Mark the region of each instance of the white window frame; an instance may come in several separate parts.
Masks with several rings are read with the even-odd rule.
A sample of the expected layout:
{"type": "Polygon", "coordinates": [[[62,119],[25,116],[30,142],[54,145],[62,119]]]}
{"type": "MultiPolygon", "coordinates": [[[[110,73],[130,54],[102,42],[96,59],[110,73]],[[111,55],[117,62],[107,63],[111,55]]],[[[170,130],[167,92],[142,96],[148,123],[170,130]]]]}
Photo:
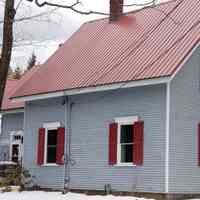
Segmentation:
{"type": "Polygon", "coordinates": [[[126,163],[121,162],[121,146],[120,142],[121,138],[120,139],[121,135],[121,126],[124,125],[133,125],[134,123],[135,122],[139,120],[139,117],[137,116],[130,116],[126,117],[121,117],[115,118],[114,122],[118,124],[117,139],[117,162],[116,166],[135,166],[132,162],[126,163]]]}
{"type": "Polygon", "coordinates": [[[61,128],[61,123],[59,122],[47,122],[49,123],[45,123],[43,124],[43,128],[45,128],[45,141],[44,156],[44,162],[43,166],[57,166],[57,164],[55,163],[48,163],[47,160],[47,147],[48,131],[50,130],[54,130],[59,128],[60,126],[61,128]]]}
{"type": "Polygon", "coordinates": [[[19,145],[19,150],[18,148],[19,152],[18,159],[19,162],[22,161],[23,157],[23,147],[22,140],[19,141],[18,139],[17,141],[15,140],[14,139],[15,136],[19,136],[23,137],[24,133],[23,130],[18,130],[16,131],[11,131],[10,134],[10,141],[9,156],[9,160],[12,161],[12,157],[13,145],[19,145]]]}

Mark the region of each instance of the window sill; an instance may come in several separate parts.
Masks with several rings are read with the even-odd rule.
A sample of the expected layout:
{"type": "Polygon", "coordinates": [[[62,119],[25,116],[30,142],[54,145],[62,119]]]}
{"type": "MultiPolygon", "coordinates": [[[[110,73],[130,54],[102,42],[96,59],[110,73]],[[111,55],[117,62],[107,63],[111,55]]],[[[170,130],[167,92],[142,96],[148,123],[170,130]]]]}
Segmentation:
{"type": "Polygon", "coordinates": [[[48,164],[44,164],[41,166],[46,167],[56,167],[60,165],[56,164],[50,164],[46,163],[48,164]]]}
{"type": "Polygon", "coordinates": [[[131,163],[130,163],[122,164],[124,163],[120,163],[113,166],[116,167],[135,167],[137,166],[131,163]]]}

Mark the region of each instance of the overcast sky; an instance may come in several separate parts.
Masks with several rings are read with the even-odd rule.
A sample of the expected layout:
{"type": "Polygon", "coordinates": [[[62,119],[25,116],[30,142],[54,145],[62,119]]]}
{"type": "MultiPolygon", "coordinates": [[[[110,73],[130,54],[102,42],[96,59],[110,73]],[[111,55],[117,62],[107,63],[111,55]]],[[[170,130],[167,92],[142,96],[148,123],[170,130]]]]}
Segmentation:
{"type": "MultiPolygon", "coordinates": [[[[42,63],[57,49],[58,45],[66,40],[71,36],[73,32],[77,30],[83,22],[106,16],[91,15],[87,16],[78,14],[66,9],[62,9],[60,8],[52,13],[50,16],[41,17],[40,19],[16,23],[14,28],[15,34],[14,36],[16,40],[21,41],[28,44],[22,45],[18,42],[16,47],[13,49],[12,60],[12,66],[14,69],[17,65],[22,68],[25,68],[28,59],[33,52],[36,54],[38,63],[42,63]],[[31,43],[33,45],[28,45],[31,43]]],[[[16,18],[24,16],[28,16],[38,14],[45,11],[49,11],[48,7],[43,8],[39,8],[32,3],[22,0],[22,3],[18,9],[16,18]]],[[[92,10],[104,12],[109,13],[109,0],[82,0],[83,3],[80,8],[82,10],[92,10]]],[[[125,4],[140,2],[148,2],[151,0],[125,0],[125,4]]],[[[3,17],[3,5],[2,0],[0,0],[0,21],[3,17]]],[[[2,40],[2,25],[0,25],[0,45],[2,40]]],[[[137,9],[134,6],[125,11],[137,9]]],[[[57,3],[60,0],[50,0],[57,3]]],[[[72,0],[67,0],[67,2],[75,2],[72,0]]]]}

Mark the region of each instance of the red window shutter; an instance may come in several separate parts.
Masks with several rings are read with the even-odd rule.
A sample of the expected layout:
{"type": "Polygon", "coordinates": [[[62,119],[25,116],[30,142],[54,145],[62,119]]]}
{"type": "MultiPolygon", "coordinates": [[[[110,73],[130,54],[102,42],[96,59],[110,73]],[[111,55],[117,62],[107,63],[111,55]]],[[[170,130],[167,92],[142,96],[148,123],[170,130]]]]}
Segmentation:
{"type": "Polygon", "coordinates": [[[109,125],[109,165],[113,165],[117,163],[117,130],[118,126],[117,123],[113,123],[109,125]]]}
{"type": "Polygon", "coordinates": [[[143,163],[143,152],[144,154],[143,150],[144,146],[143,148],[144,138],[144,122],[142,121],[138,121],[134,123],[133,128],[133,138],[134,142],[133,151],[133,164],[138,165],[142,165],[143,163]]]}
{"type": "Polygon", "coordinates": [[[65,129],[64,127],[60,127],[59,129],[58,127],[57,135],[57,139],[56,154],[56,164],[63,165],[64,163],[64,156],[65,140],[65,129]]]}
{"type": "Polygon", "coordinates": [[[37,153],[38,151],[37,158],[37,163],[38,165],[42,165],[44,162],[44,155],[45,139],[45,128],[39,128],[38,137],[38,146],[37,153]]]}
{"type": "Polygon", "coordinates": [[[198,125],[198,166],[200,166],[200,122],[198,125]]]}

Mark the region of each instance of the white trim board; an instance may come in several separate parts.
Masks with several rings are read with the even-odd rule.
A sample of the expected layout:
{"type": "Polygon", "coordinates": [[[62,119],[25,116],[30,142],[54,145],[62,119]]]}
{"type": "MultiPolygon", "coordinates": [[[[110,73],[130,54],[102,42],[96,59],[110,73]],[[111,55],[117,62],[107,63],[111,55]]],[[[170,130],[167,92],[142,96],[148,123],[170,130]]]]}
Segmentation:
{"type": "Polygon", "coordinates": [[[165,192],[168,193],[169,189],[169,144],[170,128],[170,83],[171,82],[167,83],[166,94],[166,122],[165,126],[166,124],[165,137],[165,192]]]}
{"type": "Polygon", "coordinates": [[[34,95],[21,97],[16,97],[12,98],[13,103],[14,102],[25,101],[30,101],[44,99],[57,97],[64,96],[70,96],[74,95],[81,94],[96,92],[106,91],[126,88],[130,88],[142,86],[153,85],[167,83],[170,81],[170,76],[166,77],[158,78],[142,80],[132,81],[125,83],[118,83],[105,85],[93,87],[80,88],[76,89],[72,89],[58,92],[54,92],[45,94],[34,95]]]}
{"type": "Polygon", "coordinates": [[[56,129],[61,126],[61,123],[59,122],[47,122],[43,123],[43,128],[45,128],[49,130],[54,129],[56,129]]]}
{"type": "Polygon", "coordinates": [[[0,111],[1,116],[2,115],[9,114],[22,113],[24,112],[24,109],[14,109],[14,110],[0,111]]]}
{"type": "Polygon", "coordinates": [[[114,119],[115,122],[119,124],[132,124],[140,119],[139,118],[138,116],[128,116],[126,117],[118,117],[114,119]]]}

